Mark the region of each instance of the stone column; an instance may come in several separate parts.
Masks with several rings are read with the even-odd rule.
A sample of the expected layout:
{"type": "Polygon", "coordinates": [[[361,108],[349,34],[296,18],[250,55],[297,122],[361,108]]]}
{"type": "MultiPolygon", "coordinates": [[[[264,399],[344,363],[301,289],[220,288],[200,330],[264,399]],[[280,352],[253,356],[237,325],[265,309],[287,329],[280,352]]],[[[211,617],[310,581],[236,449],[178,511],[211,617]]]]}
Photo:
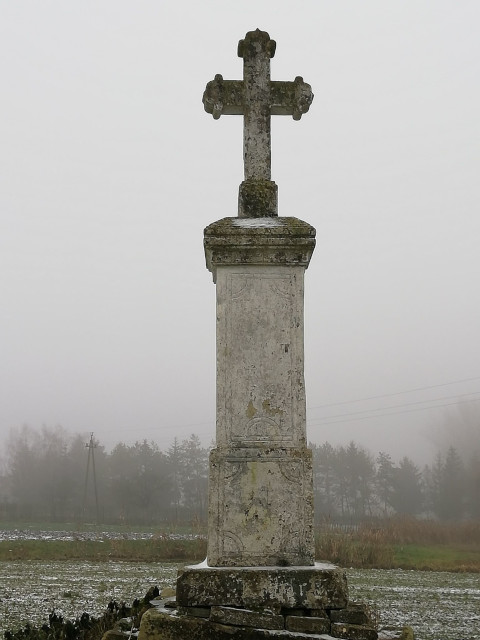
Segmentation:
{"type": "Polygon", "coordinates": [[[217,289],[217,418],[216,445],[210,456],[208,566],[310,566],[314,564],[313,507],[313,490],[311,452],[306,445],[303,327],[303,280],[315,243],[315,231],[312,226],[295,218],[225,218],[206,227],[204,242],[208,269],[212,272],[217,289]]]}

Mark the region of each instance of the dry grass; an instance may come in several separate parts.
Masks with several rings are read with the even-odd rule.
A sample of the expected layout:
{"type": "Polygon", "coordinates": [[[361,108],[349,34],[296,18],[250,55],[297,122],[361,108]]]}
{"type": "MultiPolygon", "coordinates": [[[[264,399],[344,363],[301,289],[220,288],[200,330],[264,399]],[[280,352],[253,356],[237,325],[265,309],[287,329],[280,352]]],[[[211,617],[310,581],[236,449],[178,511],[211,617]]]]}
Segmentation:
{"type": "Polygon", "coordinates": [[[470,522],[455,524],[447,524],[430,521],[420,521],[413,518],[397,518],[368,524],[348,529],[327,525],[318,528],[316,534],[316,558],[344,566],[359,568],[394,568],[455,571],[480,571],[480,523],[470,522]]]}
{"type": "Polygon", "coordinates": [[[377,529],[362,528],[349,532],[322,528],[317,530],[315,551],[317,560],[329,561],[339,565],[358,568],[392,567],[394,562],[394,550],[391,544],[385,543],[381,532],[377,529]]]}
{"type": "Polygon", "coordinates": [[[106,561],[117,560],[145,562],[165,562],[200,561],[204,559],[206,554],[206,539],[182,540],[170,539],[166,537],[160,537],[152,540],[114,540],[106,539],[102,541],[65,541],[43,540],[5,541],[0,542],[0,560],[83,560],[106,561]]]}
{"type": "Polygon", "coordinates": [[[468,521],[457,523],[441,523],[430,520],[418,520],[412,517],[390,519],[380,524],[384,541],[394,544],[421,544],[468,545],[477,546],[480,550],[480,522],[468,521]]]}
{"type": "MultiPolygon", "coordinates": [[[[328,523],[316,529],[316,558],[320,561],[329,561],[341,566],[359,568],[376,568],[433,569],[453,571],[480,571],[480,522],[448,524],[404,518],[397,518],[350,528],[338,527],[328,523]]],[[[85,559],[99,561],[117,560],[147,562],[200,562],[206,557],[206,538],[174,539],[166,535],[159,535],[149,540],[115,539],[91,540],[32,540],[0,541],[0,560],[66,560],[85,559]]]]}

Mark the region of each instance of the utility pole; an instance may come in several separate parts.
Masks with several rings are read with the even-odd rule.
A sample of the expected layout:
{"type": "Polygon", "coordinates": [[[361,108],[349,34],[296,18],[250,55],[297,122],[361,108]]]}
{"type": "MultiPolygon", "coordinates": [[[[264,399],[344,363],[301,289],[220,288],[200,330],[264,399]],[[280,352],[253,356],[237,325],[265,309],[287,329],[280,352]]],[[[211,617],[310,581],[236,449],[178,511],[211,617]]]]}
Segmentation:
{"type": "Polygon", "coordinates": [[[95,499],[96,511],[96,524],[99,524],[99,509],[97,485],[95,465],[94,451],[97,446],[95,441],[93,431],[90,435],[90,441],[84,445],[88,450],[87,466],[86,470],[84,490],[83,503],[83,507],[82,512],[85,521],[87,496],[89,472],[90,468],[90,460],[92,461],[93,479],[95,499]]]}

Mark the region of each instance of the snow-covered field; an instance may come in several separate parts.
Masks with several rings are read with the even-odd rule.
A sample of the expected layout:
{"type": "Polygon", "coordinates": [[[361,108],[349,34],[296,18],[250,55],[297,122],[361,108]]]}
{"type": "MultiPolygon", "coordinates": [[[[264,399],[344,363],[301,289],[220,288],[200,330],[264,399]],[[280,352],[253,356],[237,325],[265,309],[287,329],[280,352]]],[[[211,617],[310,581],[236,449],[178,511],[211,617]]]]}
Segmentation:
{"type": "Polygon", "coordinates": [[[419,571],[389,570],[347,570],[350,598],[357,601],[368,602],[378,613],[380,626],[408,624],[414,628],[416,640],[480,640],[480,574],[474,573],[427,572],[419,571]]]}
{"type": "MultiPolygon", "coordinates": [[[[137,597],[142,597],[151,586],[174,586],[177,568],[177,564],[165,564],[117,562],[102,563],[88,562],[63,562],[18,561],[0,563],[0,638],[4,630],[17,628],[27,622],[38,624],[45,620],[52,609],[67,618],[74,618],[84,611],[94,615],[101,614],[110,600],[131,602],[137,597]]],[[[380,626],[409,624],[414,627],[417,640],[480,640],[480,574],[465,574],[390,570],[358,570],[348,569],[347,573],[351,600],[368,602],[377,610],[380,626]]]]}
{"type": "Polygon", "coordinates": [[[0,541],[37,540],[76,541],[120,540],[124,539],[135,540],[144,540],[153,539],[160,536],[172,539],[195,539],[203,536],[196,534],[181,533],[183,534],[172,533],[163,534],[148,532],[135,532],[103,531],[99,529],[89,530],[65,530],[45,531],[27,528],[23,529],[0,530],[0,541]]]}
{"type": "Polygon", "coordinates": [[[97,616],[102,613],[111,600],[131,604],[135,598],[142,598],[151,586],[174,586],[177,572],[178,564],[132,563],[128,562],[44,561],[14,561],[0,563],[0,638],[6,629],[15,629],[28,623],[35,625],[41,624],[48,619],[48,615],[54,608],[58,615],[73,619],[85,612],[97,616]]]}

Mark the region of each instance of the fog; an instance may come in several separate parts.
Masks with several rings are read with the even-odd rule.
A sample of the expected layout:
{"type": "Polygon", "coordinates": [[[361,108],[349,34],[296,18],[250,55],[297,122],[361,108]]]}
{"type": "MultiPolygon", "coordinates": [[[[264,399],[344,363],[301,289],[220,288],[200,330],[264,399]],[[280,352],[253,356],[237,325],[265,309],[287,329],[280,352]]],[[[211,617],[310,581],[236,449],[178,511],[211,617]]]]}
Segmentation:
{"type": "Polygon", "coordinates": [[[272,177],[279,185],[279,214],[300,217],[317,228],[317,246],[305,279],[305,349],[309,439],[317,443],[347,444],[352,439],[373,450],[426,463],[445,439],[445,414],[460,402],[480,411],[480,301],[479,297],[480,125],[480,6],[476,1],[355,2],[212,1],[116,1],[69,3],[56,1],[0,4],[0,84],[2,88],[0,130],[0,443],[12,428],[61,425],[72,432],[92,432],[104,446],[146,438],[164,447],[195,432],[206,445],[215,437],[215,288],[204,264],[203,227],[220,218],[235,215],[238,186],[242,179],[242,118],[228,115],[215,122],[200,102],[205,85],[218,72],[228,79],[241,79],[242,62],[236,54],[238,39],[259,26],[278,42],[271,79],[288,81],[301,74],[316,94],[310,111],[298,123],[287,117],[272,117],[272,177]]]}

